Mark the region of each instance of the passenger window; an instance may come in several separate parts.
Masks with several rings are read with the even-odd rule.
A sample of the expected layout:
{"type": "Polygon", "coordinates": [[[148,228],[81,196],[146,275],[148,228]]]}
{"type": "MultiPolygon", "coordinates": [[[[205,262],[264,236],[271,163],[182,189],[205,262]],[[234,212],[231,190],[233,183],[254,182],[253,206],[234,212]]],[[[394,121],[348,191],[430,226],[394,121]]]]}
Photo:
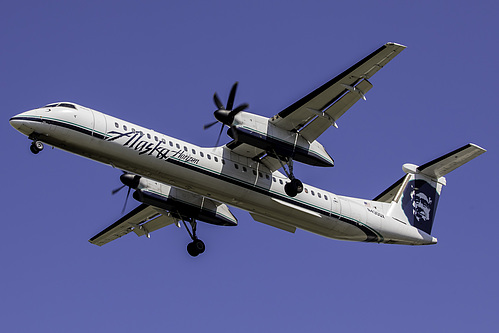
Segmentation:
{"type": "Polygon", "coordinates": [[[235,169],[239,169],[239,168],[238,164],[234,164],[235,169]]]}
{"type": "Polygon", "coordinates": [[[253,173],[256,177],[257,173],[256,170],[253,170],[253,173]]]}
{"type": "Polygon", "coordinates": [[[258,174],[259,174],[259,178],[260,176],[262,179],[263,175],[260,171],[258,174]]]}
{"type": "Polygon", "coordinates": [[[148,132],[147,137],[149,139],[151,139],[151,136],[148,132]]]}
{"type": "Polygon", "coordinates": [[[177,142],[176,147],[176,148],[180,149],[180,146],[177,142]]]}
{"type": "Polygon", "coordinates": [[[115,127],[118,128],[119,128],[119,125],[116,121],[115,123],[115,127]]]}
{"type": "Polygon", "coordinates": [[[313,196],[315,196],[315,194],[313,190],[311,190],[312,197],[313,196]]]}
{"type": "Polygon", "coordinates": [[[202,152],[200,152],[200,156],[203,157],[204,157],[204,153],[202,152]]]}
{"type": "Polygon", "coordinates": [[[218,158],[215,156],[214,158],[215,162],[218,162],[218,158]]]}
{"type": "Polygon", "coordinates": [[[305,193],[308,194],[309,192],[307,188],[305,188],[305,193]]]}
{"type": "Polygon", "coordinates": [[[242,172],[247,172],[247,168],[243,166],[242,170],[244,171],[242,172]]]}
{"type": "Polygon", "coordinates": [[[221,161],[224,166],[225,164],[225,160],[223,158],[221,161]]]}
{"type": "Polygon", "coordinates": [[[327,202],[328,198],[327,195],[324,195],[324,198],[327,202]]]}
{"type": "Polygon", "coordinates": [[[276,178],[274,176],[273,178],[273,182],[276,182],[276,178]]]}
{"type": "Polygon", "coordinates": [[[211,156],[212,155],[208,154],[207,155],[208,160],[211,160],[211,156]]]}
{"type": "Polygon", "coordinates": [[[265,176],[268,181],[270,178],[270,177],[267,173],[265,176]]]}
{"type": "Polygon", "coordinates": [[[186,146],[185,146],[183,147],[184,151],[186,151],[187,153],[188,149],[186,146]]]}
{"type": "Polygon", "coordinates": [[[155,141],[157,142],[158,141],[158,137],[156,136],[154,136],[155,141]]]}
{"type": "Polygon", "coordinates": [[[195,156],[196,152],[195,149],[192,149],[192,154],[194,154],[195,156]]]}
{"type": "Polygon", "coordinates": [[[318,197],[321,198],[321,194],[319,193],[317,193],[318,197]]]}
{"type": "Polygon", "coordinates": [[[279,182],[282,186],[283,184],[283,182],[281,178],[279,181],[279,182]]]}
{"type": "Polygon", "coordinates": [[[126,132],[127,130],[127,126],[125,125],[123,125],[123,128],[126,132]]]}

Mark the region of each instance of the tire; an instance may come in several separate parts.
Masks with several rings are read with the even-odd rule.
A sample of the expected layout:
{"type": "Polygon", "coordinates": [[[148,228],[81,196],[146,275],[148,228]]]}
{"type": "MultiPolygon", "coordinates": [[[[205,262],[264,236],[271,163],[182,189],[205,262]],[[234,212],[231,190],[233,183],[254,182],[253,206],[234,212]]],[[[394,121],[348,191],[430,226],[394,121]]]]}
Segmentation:
{"type": "Polygon", "coordinates": [[[300,180],[295,178],[295,179],[292,180],[291,183],[295,189],[297,193],[299,193],[303,192],[303,184],[300,180]]]}
{"type": "Polygon", "coordinates": [[[34,154],[37,154],[41,151],[33,144],[31,144],[30,147],[31,152],[34,154]]]}
{"type": "Polygon", "coordinates": [[[295,197],[298,194],[295,187],[294,188],[293,183],[286,183],[284,187],[286,194],[291,197],[295,197]]]}
{"type": "Polygon", "coordinates": [[[187,245],[187,252],[193,257],[195,257],[199,255],[200,254],[197,250],[194,242],[192,242],[187,245]]]}
{"type": "Polygon", "coordinates": [[[199,255],[205,252],[205,246],[204,242],[198,239],[196,239],[193,243],[195,248],[199,255]]]}

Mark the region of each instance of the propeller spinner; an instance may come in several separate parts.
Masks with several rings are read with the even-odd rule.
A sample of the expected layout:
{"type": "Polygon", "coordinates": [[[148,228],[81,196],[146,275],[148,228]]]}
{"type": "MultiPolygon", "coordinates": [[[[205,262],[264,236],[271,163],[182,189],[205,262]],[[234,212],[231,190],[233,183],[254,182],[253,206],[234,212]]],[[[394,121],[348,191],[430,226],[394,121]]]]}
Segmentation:
{"type": "Polygon", "coordinates": [[[235,117],[239,112],[246,110],[250,106],[246,103],[243,103],[233,109],[234,102],[238,84],[238,82],[235,82],[231,89],[228,99],[226,108],[216,93],[215,93],[213,98],[214,102],[218,109],[214,113],[214,115],[217,120],[211,123],[204,125],[205,130],[213,126],[219,121],[222,125],[218,137],[216,145],[217,147],[223,131],[224,125],[231,127],[235,117]]]}

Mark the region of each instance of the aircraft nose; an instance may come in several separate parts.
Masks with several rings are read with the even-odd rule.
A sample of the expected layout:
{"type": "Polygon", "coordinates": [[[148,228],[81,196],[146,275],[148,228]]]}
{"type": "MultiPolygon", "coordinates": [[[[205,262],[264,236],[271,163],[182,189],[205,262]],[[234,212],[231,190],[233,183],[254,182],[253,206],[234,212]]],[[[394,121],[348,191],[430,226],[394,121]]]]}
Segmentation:
{"type": "Polygon", "coordinates": [[[24,112],[16,115],[11,118],[10,118],[9,122],[12,127],[18,131],[26,135],[28,135],[32,132],[33,132],[32,126],[29,121],[31,116],[32,119],[34,115],[28,114],[29,110],[28,112],[24,112]]]}
{"type": "Polygon", "coordinates": [[[23,123],[23,121],[21,115],[22,114],[20,114],[13,117],[9,120],[10,125],[16,129],[17,130],[19,130],[23,123]]]}

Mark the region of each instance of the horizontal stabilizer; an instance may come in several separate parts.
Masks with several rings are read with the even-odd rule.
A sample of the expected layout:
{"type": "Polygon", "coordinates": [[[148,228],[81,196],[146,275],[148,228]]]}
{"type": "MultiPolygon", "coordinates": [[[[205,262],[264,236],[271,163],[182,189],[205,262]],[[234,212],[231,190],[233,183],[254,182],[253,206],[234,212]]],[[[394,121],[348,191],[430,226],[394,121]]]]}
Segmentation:
{"type": "Polygon", "coordinates": [[[438,178],[443,176],[485,152],[486,150],[474,144],[470,143],[468,144],[445,155],[444,155],[417,168],[417,171],[421,173],[438,179],[438,178]]]}
{"type": "MultiPolygon", "coordinates": [[[[409,173],[419,173],[437,180],[441,180],[444,185],[446,181],[440,177],[444,177],[443,176],[485,152],[486,150],[474,144],[470,143],[466,145],[427,163],[419,167],[414,165],[406,164],[404,170],[409,173]],[[410,167],[415,168],[410,171],[410,167]]],[[[373,201],[384,202],[389,203],[393,201],[398,201],[397,194],[401,195],[401,188],[404,188],[407,183],[408,178],[404,176],[397,181],[387,189],[377,196],[373,201]]]]}

